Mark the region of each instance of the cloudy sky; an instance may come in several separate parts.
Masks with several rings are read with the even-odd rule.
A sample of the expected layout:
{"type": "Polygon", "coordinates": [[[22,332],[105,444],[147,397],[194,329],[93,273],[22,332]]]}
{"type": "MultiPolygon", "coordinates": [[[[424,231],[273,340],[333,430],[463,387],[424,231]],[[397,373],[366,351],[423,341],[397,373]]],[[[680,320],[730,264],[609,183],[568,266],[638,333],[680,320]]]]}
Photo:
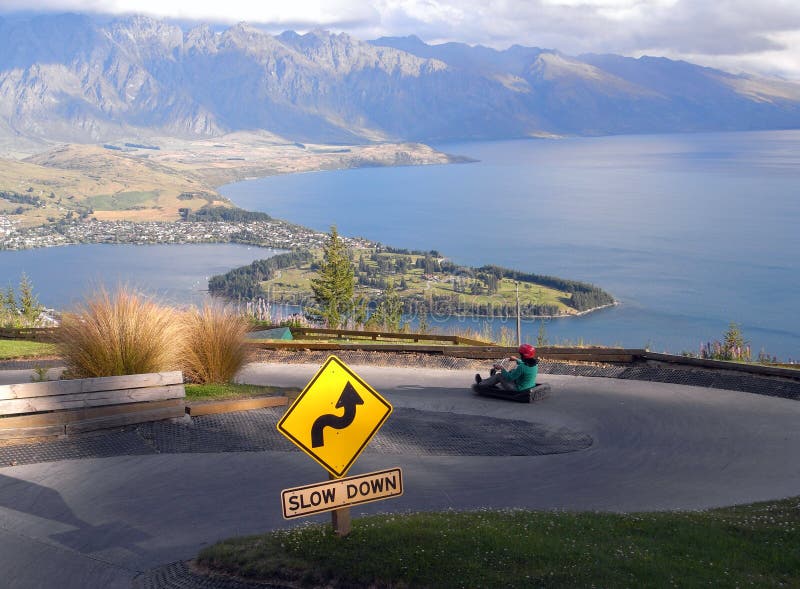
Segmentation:
{"type": "Polygon", "coordinates": [[[35,0],[0,0],[0,12],[9,13],[20,10],[89,12],[105,14],[137,13],[182,20],[227,23],[246,21],[261,25],[274,32],[293,29],[301,32],[318,27],[347,32],[360,39],[416,34],[428,43],[457,41],[503,49],[515,43],[557,49],[569,54],[610,52],[632,56],[655,55],[677,58],[734,71],[747,71],[780,76],[800,81],[800,0],[268,0],[258,3],[250,0],[35,0]]]}

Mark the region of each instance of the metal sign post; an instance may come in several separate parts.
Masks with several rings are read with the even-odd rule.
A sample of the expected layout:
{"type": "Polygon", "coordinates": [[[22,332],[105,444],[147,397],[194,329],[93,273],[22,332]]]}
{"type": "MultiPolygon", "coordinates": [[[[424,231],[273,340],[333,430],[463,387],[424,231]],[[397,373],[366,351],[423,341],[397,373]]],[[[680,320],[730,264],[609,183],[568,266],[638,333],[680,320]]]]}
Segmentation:
{"type": "Polygon", "coordinates": [[[521,328],[521,317],[519,289],[519,283],[520,282],[516,281],[516,326],[517,344],[518,348],[522,343],[521,328]]]}

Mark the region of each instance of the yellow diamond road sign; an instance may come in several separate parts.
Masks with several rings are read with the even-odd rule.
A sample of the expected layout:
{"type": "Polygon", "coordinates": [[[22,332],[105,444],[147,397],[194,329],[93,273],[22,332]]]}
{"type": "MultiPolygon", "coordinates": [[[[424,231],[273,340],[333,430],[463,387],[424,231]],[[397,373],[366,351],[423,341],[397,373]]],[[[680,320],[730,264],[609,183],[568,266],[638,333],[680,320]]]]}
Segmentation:
{"type": "Polygon", "coordinates": [[[343,477],[366,446],[391,413],[392,407],[389,403],[336,356],[330,356],[278,423],[277,429],[336,477],[343,477]]]}

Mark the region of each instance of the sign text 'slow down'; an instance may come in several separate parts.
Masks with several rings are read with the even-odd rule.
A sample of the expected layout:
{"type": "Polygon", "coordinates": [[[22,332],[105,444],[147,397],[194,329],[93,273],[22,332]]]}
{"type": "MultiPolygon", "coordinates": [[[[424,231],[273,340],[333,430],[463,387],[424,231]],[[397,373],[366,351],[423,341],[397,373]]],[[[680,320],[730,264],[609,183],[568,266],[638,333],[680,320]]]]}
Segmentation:
{"type": "Polygon", "coordinates": [[[400,467],[386,470],[283,490],[281,494],[284,518],[288,519],[320,513],[336,509],[403,495],[402,472],[400,467]]]}

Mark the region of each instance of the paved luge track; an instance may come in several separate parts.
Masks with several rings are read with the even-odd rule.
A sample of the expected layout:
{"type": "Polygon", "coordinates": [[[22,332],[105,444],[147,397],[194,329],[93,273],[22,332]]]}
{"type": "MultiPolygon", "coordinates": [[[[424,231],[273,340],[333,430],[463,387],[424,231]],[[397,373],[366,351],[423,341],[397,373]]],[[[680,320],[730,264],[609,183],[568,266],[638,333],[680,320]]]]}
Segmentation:
{"type": "MultiPolygon", "coordinates": [[[[487,416],[498,420],[495,424],[529,422],[533,429],[589,436],[592,444],[567,453],[525,456],[436,454],[407,444],[402,452],[371,450],[360,457],[351,474],[396,466],[404,468],[405,494],[402,498],[363,506],[354,512],[520,507],[524,508],[627,511],[702,508],[800,495],[800,402],[739,392],[639,381],[547,375],[541,378],[553,384],[553,393],[541,403],[524,405],[473,396],[467,388],[472,372],[355,367],[359,374],[398,408],[436,412],[457,423],[461,416],[487,416]]],[[[279,493],[283,488],[325,480],[325,472],[301,451],[270,450],[253,452],[155,453],[59,461],[0,468],[0,563],[10,587],[127,587],[140,571],[193,556],[204,545],[226,536],[254,533],[286,525],[280,514],[279,493]]],[[[244,373],[246,381],[303,386],[318,366],[251,365],[244,373]]]]}

